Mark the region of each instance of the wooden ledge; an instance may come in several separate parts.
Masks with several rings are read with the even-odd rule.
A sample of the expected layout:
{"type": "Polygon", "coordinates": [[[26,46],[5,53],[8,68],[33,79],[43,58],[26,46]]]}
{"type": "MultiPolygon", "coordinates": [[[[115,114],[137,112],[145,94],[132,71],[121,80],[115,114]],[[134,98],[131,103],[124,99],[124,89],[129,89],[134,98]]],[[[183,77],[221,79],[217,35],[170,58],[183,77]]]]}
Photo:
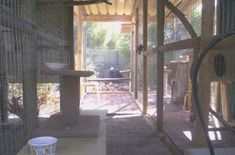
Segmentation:
{"type": "Polygon", "coordinates": [[[95,73],[92,71],[78,71],[66,69],[57,70],[49,69],[45,69],[41,70],[42,75],[43,74],[54,75],[64,76],[79,77],[89,77],[93,75],[95,73]]]}

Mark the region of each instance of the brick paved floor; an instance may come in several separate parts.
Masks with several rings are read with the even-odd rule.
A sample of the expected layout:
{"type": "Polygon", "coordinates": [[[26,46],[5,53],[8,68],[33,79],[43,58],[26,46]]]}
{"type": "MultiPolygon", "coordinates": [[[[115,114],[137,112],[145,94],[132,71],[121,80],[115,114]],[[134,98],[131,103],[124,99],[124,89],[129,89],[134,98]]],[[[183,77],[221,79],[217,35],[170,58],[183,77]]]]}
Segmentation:
{"type": "Polygon", "coordinates": [[[82,108],[85,109],[97,109],[104,109],[108,111],[107,122],[107,155],[172,155],[165,146],[157,136],[150,125],[146,121],[144,117],[142,116],[140,111],[136,105],[130,94],[125,94],[103,94],[99,97],[95,94],[91,95],[87,95],[83,100],[82,108]]]}
{"type": "Polygon", "coordinates": [[[143,116],[134,116],[136,117],[122,118],[108,118],[107,123],[107,155],[169,155],[171,154],[168,150],[156,135],[153,131],[151,127],[147,124],[143,116]]]}

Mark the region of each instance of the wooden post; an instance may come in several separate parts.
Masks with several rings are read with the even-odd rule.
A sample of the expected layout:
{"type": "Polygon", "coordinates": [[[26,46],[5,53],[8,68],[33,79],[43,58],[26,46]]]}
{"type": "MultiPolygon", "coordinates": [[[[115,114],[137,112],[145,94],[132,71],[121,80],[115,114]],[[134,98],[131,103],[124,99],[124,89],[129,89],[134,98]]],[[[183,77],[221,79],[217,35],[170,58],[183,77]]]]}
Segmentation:
{"type": "Polygon", "coordinates": [[[170,71],[169,68],[168,70],[166,66],[164,66],[164,94],[163,95],[167,96],[168,90],[168,79],[170,71]]]}
{"type": "Polygon", "coordinates": [[[134,63],[135,59],[134,61],[135,55],[136,51],[135,53],[135,47],[134,49],[135,43],[134,44],[135,40],[135,35],[133,30],[131,33],[131,50],[130,65],[130,73],[129,75],[131,79],[130,84],[130,90],[128,91],[133,92],[134,90],[134,68],[135,70],[134,65],[134,63]]]}
{"type": "Polygon", "coordinates": [[[139,28],[139,10],[140,9],[136,8],[135,15],[135,35],[134,33],[135,37],[135,48],[134,63],[134,98],[137,99],[138,97],[138,58],[137,49],[139,40],[138,36],[139,28]]]}
{"type": "MultiPolygon", "coordinates": [[[[164,55],[161,51],[157,51],[157,128],[158,132],[162,132],[163,130],[163,90],[163,82],[164,68],[164,55]]],[[[165,11],[164,0],[157,0],[157,39],[157,47],[164,45],[164,21],[165,11]]]]}
{"type": "Polygon", "coordinates": [[[76,68],[77,70],[81,70],[82,68],[82,64],[83,56],[82,58],[83,52],[83,10],[82,6],[76,6],[77,12],[76,20],[77,22],[77,61],[76,68]]]}
{"type": "MultiPolygon", "coordinates": [[[[207,123],[208,121],[209,113],[210,93],[210,85],[211,79],[210,74],[208,71],[208,67],[210,64],[208,57],[206,57],[203,62],[199,71],[199,99],[204,117],[207,123]]],[[[202,0],[202,16],[201,35],[201,42],[200,49],[202,50],[207,44],[208,39],[212,37],[213,35],[213,29],[214,9],[214,0],[202,0]]],[[[207,143],[200,123],[198,118],[197,116],[196,123],[196,131],[195,142],[198,148],[199,147],[207,147],[207,143]]]]}
{"type": "MultiPolygon", "coordinates": [[[[148,98],[148,75],[147,70],[148,72],[147,65],[147,61],[148,63],[147,56],[145,55],[143,55],[143,114],[147,114],[148,98]]],[[[143,43],[144,51],[146,51],[148,47],[147,48],[148,40],[148,31],[147,33],[148,29],[148,2],[147,0],[143,0],[143,43]]]]}
{"type": "Polygon", "coordinates": [[[66,52],[70,53],[69,54],[69,61],[68,59],[69,64],[69,68],[71,69],[75,69],[75,65],[74,52],[74,16],[73,12],[74,14],[73,6],[65,6],[64,11],[65,9],[64,14],[64,36],[66,44],[65,45],[66,52]]]}
{"type": "Polygon", "coordinates": [[[232,109],[231,104],[230,97],[231,95],[229,91],[229,85],[231,85],[227,82],[220,82],[220,88],[221,96],[222,112],[223,119],[228,122],[231,122],[232,118],[231,113],[231,107],[232,109]]]}

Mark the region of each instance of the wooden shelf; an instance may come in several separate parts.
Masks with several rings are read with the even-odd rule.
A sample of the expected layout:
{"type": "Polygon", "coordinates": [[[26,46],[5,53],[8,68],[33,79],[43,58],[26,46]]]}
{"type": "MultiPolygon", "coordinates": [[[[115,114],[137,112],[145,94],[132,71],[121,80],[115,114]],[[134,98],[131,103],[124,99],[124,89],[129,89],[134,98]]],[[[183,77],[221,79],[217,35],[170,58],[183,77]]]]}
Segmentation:
{"type": "Polygon", "coordinates": [[[95,73],[92,71],[80,71],[70,70],[66,69],[65,71],[65,69],[57,70],[48,69],[45,69],[41,70],[42,75],[43,74],[54,75],[64,76],[79,77],[88,77],[93,75],[95,73]]]}

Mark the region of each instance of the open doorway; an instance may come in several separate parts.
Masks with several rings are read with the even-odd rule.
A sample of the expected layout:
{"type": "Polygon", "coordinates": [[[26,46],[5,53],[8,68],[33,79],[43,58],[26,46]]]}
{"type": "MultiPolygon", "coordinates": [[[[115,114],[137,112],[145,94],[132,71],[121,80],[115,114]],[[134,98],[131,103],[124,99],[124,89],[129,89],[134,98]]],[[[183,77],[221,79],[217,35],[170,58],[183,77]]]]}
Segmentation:
{"type": "Polygon", "coordinates": [[[129,91],[130,75],[130,65],[131,37],[131,33],[121,33],[122,22],[84,22],[83,29],[83,43],[82,66],[83,70],[90,70],[94,71],[94,75],[84,80],[84,92],[87,93],[110,92],[125,91],[129,91]]]}

